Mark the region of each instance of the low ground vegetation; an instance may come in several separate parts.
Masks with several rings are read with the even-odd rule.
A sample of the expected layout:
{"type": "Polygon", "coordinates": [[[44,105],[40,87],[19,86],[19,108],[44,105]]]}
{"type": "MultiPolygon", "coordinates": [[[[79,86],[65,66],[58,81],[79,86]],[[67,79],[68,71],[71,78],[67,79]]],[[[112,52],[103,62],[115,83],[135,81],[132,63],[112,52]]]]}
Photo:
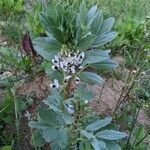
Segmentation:
{"type": "Polygon", "coordinates": [[[0,103],[0,149],[5,150],[32,150],[30,149],[63,150],[75,149],[82,150],[121,150],[148,150],[150,147],[149,139],[150,113],[149,109],[150,105],[150,40],[150,15],[148,10],[150,5],[148,0],[135,0],[129,1],[125,0],[90,0],[84,1],[78,0],[74,1],[68,0],[69,1],[29,0],[2,0],[0,3],[0,103]]]}

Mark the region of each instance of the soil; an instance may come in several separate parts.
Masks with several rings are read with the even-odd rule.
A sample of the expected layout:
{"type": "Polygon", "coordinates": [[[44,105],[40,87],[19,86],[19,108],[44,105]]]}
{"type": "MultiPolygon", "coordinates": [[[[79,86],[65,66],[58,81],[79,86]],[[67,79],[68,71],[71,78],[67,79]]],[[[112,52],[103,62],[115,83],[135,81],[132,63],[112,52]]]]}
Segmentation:
{"type": "MultiPolygon", "coordinates": [[[[124,83],[120,80],[118,81],[114,79],[108,79],[104,85],[105,86],[99,86],[95,85],[93,86],[89,86],[89,90],[90,88],[92,92],[93,90],[94,95],[94,99],[90,104],[90,105],[94,111],[105,116],[111,116],[114,110],[118,100],[120,96],[120,94],[124,85],[124,83]]],[[[141,110],[139,114],[137,122],[140,124],[144,124],[148,126],[150,126],[150,119],[147,115],[144,110],[141,110]]]]}
{"type": "Polygon", "coordinates": [[[108,116],[112,115],[112,113],[116,105],[117,101],[118,97],[119,98],[123,85],[124,85],[122,81],[112,80],[110,79],[106,81],[105,82],[103,86],[94,85],[92,86],[89,85],[89,89],[94,93],[94,99],[90,104],[90,105],[93,109],[96,112],[100,114],[102,114],[106,116],[108,116]]]}
{"type": "Polygon", "coordinates": [[[35,99],[37,100],[41,100],[45,98],[49,95],[50,89],[50,83],[51,83],[45,75],[41,75],[41,76],[36,77],[33,81],[26,83],[25,84],[20,86],[19,88],[18,86],[17,93],[19,93],[19,95],[25,96],[29,96],[33,94],[35,95],[35,99]]]}

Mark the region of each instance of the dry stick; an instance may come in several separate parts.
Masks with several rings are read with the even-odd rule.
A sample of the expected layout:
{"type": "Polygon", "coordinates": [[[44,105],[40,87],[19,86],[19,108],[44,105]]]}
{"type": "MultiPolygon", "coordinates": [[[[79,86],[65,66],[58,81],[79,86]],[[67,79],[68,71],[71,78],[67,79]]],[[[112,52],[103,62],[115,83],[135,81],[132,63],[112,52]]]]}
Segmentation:
{"type": "MultiPolygon", "coordinates": [[[[125,87],[123,87],[119,99],[118,99],[118,102],[117,101],[116,108],[115,108],[114,114],[120,106],[122,104],[123,101],[120,102],[121,99],[123,95],[125,87]],[[119,106],[118,106],[119,105],[119,106]]],[[[131,73],[132,70],[131,69],[127,78],[126,82],[130,79],[131,73]]],[[[138,77],[139,74],[139,75],[142,69],[142,67],[140,69],[138,73],[135,78],[138,77]]],[[[144,46],[142,45],[141,47],[138,47],[139,50],[141,48],[144,46]]],[[[127,93],[124,99],[124,101],[127,95],[127,93]]],[[[138,55],[138,53],[136,53],[138,55]]],[[[128,93],[130,93],[128,92],[128,93]]],[[[140,54],[140,53],[139,53],[140,54]]],[[[131,89],[132,89],[132,88],[131,89]]]]}
{"type": "MultiPolygon", "coordinates": [[[[135,81],[135,80],[139,75],[141,73],[142,67],[141,67],[138,72],[134,79],[134,80],[131,85],[129,89],[124,97],[121,101],[119,100],[117,104],[114,112],[116,112],[120,106],[124,101],[127,97],[134,86],[136,82],[135,81]],[[119,101],[120,101],[120,102],[119,103],[119,101]]],[[[123,92],[122,93],[123,95],[123,92]]]]}
{"type": "Polygon", "coordinates": [[[106,80],[103,85],[99,95],[99,100],[98,102],[99,104],[103,91],[106,84],[106,80]]]}
{"type": "Polygon", "coordinates": [[[116,112],[118,106],[123,95],[125,87],[123,87],[119,98],[118,99],[115,110],[113,111],[116,112]]]}
{"type": "Polygon", "coordinates": [[[68,82],[68,83],[65,90],[66,92],[65,96],[65,100],[67,100],[69,98],[70,92],[71,82],[71,78],[68,82]]]}
{"type": "MultiPolygon", "coordinates": [[[[124,94],[125,86],[124,86],[121,91],[120,97],[118,99],[115,110],[114,109],[114,113],[117,111],[118,107],[119,104],[120,106],[120,102],[123,95],[124,94]]],[[[130,71],[127,78],[126,82],[127,84],[128,78],[129,80],[131,73],[131,69],[130,71]]]]}
{"type": "Polygon", "coordinates": [[[115,113],[117,111],[120,106],[125,100],[129,94],[135,84],[135,82],[134,80],[130,87],[123,99],[119,102],[115,109],[115,113]]]}

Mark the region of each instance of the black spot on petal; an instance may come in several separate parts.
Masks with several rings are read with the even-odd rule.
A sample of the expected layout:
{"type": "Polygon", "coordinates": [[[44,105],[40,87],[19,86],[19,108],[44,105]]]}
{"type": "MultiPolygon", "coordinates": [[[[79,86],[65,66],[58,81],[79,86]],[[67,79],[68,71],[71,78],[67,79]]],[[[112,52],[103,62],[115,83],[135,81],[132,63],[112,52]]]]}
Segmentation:
{"type": "Polygon", "coordinates": [[[59,68],[57,66],[53,66],[55,67],[53,68],[57,70],[59,68]]]}
{"type": "Polygon", "coordinates": [[[56,85],[54,84],[53,83],[52,88],[56,88],[56,85]]]}

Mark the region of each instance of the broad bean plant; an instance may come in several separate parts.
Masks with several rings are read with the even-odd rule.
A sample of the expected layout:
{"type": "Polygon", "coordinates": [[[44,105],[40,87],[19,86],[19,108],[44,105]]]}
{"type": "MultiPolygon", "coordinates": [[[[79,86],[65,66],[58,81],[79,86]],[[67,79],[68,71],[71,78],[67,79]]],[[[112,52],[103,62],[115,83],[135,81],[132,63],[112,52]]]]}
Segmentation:
{"type": "Polygon", "coordinates": [[[128,136],[126,133],[113,130],[110,125],[113,118],[110,117],[102,118],[91,110],[88,104],[93,98],[93,94],[87,87],[88,84],[94,85],[95,84],[103,84],[104,81],[100,75],[96,74],[96,70],[100,68],[107,69],[114,69],[119,65],[110,58],[110,50],[104,50],[104,45],[107,43],[112,41],[117,35],[117,33],[112,31],[112,29],[114,22],[114,18],[103,19],[103,12],[96,7],[98,6],[94,6],[89,9],[86,6],[84,0],[77,9],[73,6],[63,4],[63,6],[60,4],[55,5],[49,4],[45,10],[40,13],[40,20],[45,30],[47,36],[34,39],[33,43],[35,51],[45,59],[45,71],[51,81],[50,87],[51,91],[50,95],[44,100],[42,105],[38,107],[37,119],[29,122],[29,126],[34,129],[34,142],[37,147],[42,147],[46,144],[49,144],[52,150],[71,150],[75,149],[80,150],[120,150],[121,148],[117,141],[128,136]]]}

